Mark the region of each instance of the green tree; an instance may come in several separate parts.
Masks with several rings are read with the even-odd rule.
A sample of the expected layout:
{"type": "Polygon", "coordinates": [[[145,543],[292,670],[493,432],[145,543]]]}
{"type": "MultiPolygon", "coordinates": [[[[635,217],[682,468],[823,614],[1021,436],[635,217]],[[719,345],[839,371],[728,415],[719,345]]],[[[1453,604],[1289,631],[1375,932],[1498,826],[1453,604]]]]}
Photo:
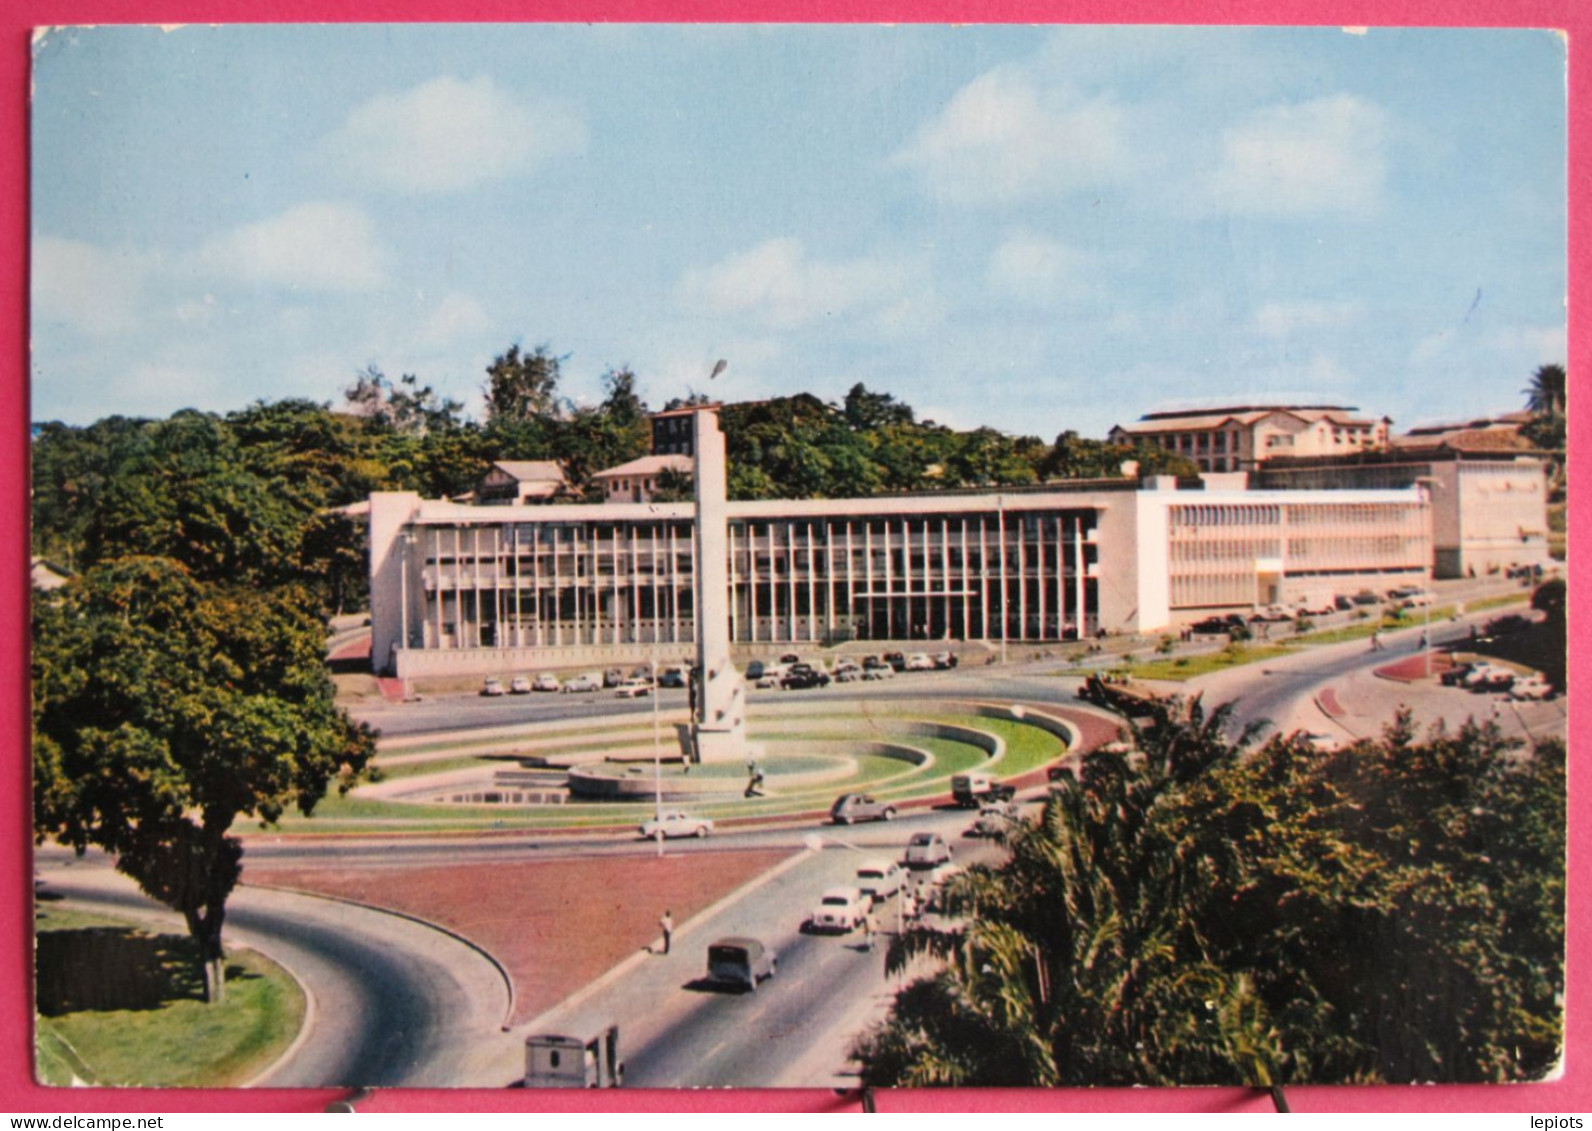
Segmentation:
{"type": "Polygon", "coordinates": [[[1133,732],[1135,752],[1102,751],[1085,759],[1080,780],[1050,801],[1041,820],[1011,834],[1008,864],[971,870],[948,894],[958,927],[910,930],[892,946],[888,961],[894,971],[923,954],[940,959],[939,971],[902,991],[887,1021],[863,1039],[856,1050],[871,1084],[1047,1085],[1530,1080],[1550,1070],[1562,1046],[1564,786],[1562,745],[1542,744],[1524,758],[1490,725],[1415,735],[1403,716],[1379,740],[1324,754],[1298,734],[1253,747],[1253,728],[1229,739],[1228,712],[1172,702],[1133,732]]]}
{"type": "Polygon", "coordinates": [[[34,833],[39,841],[52,838],[81,852],[94,845],[116,855],[118,868],[150,895],[181,913],[199,948],[209,1000],[222,995],[222,930],[227,900],[241,874],[243,846],[229,831],[239,816],[274,823],[290,804],[309,814],[334,780],[346,790],[373,752],[373,733],[338,710],[323,664],[323,626],[305,610],[313,603],[299,588],[207,585],[177,561],[148,557],[127,557],[98,566],[55,593],[36,597],[33,616],[34,833]]]}

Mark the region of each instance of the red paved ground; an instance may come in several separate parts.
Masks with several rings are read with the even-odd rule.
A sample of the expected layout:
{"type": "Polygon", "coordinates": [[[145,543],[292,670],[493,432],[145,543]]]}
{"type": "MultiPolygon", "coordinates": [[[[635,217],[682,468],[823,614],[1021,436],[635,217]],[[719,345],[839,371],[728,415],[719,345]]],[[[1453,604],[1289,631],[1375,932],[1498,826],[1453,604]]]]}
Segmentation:
{"type": "MultiPolygon", "coordinates": [[[[1390,664],[1379,667],[1374,670],[1375,676],[1394,681],[1408,683],[1425,677],[1427,673],[1425,656],[1419,652],[1390,664]]],[[[1430,659],[1430,672],[1435,676],[1452,666],[1451,656],[1444,652],[1433,652],[1430,659]]]]}
{"type": "Polygon", "coordinates": [[[386,866],[351,868],[279,868],[249,864],[244,879],[256,886],[277,886],[345,898],[410,915],[445,926],[486,950],[507,969],[517,991],[514,1024],[530,1020],[658,937],[658,918],[667,907],[677,925],[790,855],[788,850],[770,850],[572,859],[478,865],[386,866]]]}

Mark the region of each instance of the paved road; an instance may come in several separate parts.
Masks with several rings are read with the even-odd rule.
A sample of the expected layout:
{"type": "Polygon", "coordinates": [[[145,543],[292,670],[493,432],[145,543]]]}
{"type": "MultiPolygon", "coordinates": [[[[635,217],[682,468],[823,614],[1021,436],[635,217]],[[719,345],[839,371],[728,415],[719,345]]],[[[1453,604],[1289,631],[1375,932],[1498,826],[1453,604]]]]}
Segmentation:
{"type": "MultiPolygon", "coordinates": [[[[901,858],[911,831],[936,827],[955,842],[958,862],[998,859],[996,847],[958,838],[972,814],[946,811],[895,822],[805,834],[809,845],[794,861],[728,904],[680,926],[669,955],[639,955],[575,1004],[558,1008],[515,1033],[517,1040],[532,1031],[563,1031],[602,1019],[620,1024],[627,1087],[842,1087],[856,1082],[848,1076],[847,1054],[853,1038],[887,1011],[892,990],[884,974],[885,936],[872,951],[864,949],[861,931],[840,937],[803,934],[800,925],[826,888],[851,883],[861,861],[901,858]],[[705,985],[707,944],[726,935],[751,935],[778,951],[778,973],[750,994],[705,985]]],[[[900,900],[898,896],[881,905],[874,915],[881,931],[895,931],[900,900]]],[[[520,1064],[505,1054],[504,1071],[518,1073],[520,1064]]]]}
{"type": "MultiPolygon", "coordinates": [[[[258,1084],[262,1086],[488,1086],[500,1083],[490,1065],[508,1003],[506,983],[482,954],[439,931],[396,916],[307,896],[243,888],[230,898],[225,937],[263,951],[291,971],[311,997],[313,1017],[301,1043],[258,1084]]],[[[36,870],[47,881],[44,891],[183,931],[179,918],[144,896],[101,857],[68,862],[46,854],[36,870]]]]}

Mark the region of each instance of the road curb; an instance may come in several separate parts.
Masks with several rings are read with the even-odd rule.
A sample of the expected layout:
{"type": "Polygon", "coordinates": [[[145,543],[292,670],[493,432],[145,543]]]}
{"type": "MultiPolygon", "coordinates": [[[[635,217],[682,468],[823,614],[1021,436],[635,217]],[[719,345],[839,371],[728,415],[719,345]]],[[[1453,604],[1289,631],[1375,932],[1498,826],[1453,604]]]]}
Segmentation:
{"type": "Polygon", "coordinates": [[[275,891],[358,908],[403,919],[434,930],[460,943],[479,954],[496,970],[506,989],[508,1004],[500,1025],[501,1031],[508,1031],[516,1000],[516,991],[512,978],[501,962],[482,946],[455,930],[415,914],[397,910],[346,897],[331,895],[283,885],[261,884],[245,884],[256,891],[275,891]]]}
{"type": "MultiPolygon", "coordinates": [[[[631,955],[558,1003],[524,1024],[515,1028],[530,1033],[546,1027],[554,1016],[576,1009],[587,1000],[631,972],[654,956],[649,944],[648,948],[631,955]]],[[[708,918],[769,883],[811,856],[814,850],[806,847],[732,891],[681,923],[671,936],[675,941],[688,934],[708,918]]]]}
{"type": "MultiPolygon", "coordinates": [[[[271,959],[288,974],[299,987],[305,998],[305,1012],[298,1032],[288,1047],[266,1068],[243,1082],[241,1088],[256,1088],[262,1086],[261,1082],[270,1077],[298,1053],[308,1040],[313,1029],[319,1009],[317,1000],[310,986],[289,966],[279,958],[271,959]]],[[[271,958],[269,953],[257,947],[250,948],[271,958]]]]}

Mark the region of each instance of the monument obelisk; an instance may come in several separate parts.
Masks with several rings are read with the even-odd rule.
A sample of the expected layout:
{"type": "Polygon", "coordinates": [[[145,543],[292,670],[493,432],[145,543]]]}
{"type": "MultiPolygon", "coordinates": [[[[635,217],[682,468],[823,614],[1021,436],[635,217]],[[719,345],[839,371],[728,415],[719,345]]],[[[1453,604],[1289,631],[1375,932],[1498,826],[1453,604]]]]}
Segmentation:
{"type": "Polygon", "coordinates": [[[703,406],[693,413],[693,440],[695,500],[695,617],[697,633],[697,666],[700,681],[692,727],[696,757],[703,761],[741,760],[756,755],[745,742],[745,696],[743,682],[730,657],[726,455],[724,436],[719,426],[717,406],[703,406]]]}

